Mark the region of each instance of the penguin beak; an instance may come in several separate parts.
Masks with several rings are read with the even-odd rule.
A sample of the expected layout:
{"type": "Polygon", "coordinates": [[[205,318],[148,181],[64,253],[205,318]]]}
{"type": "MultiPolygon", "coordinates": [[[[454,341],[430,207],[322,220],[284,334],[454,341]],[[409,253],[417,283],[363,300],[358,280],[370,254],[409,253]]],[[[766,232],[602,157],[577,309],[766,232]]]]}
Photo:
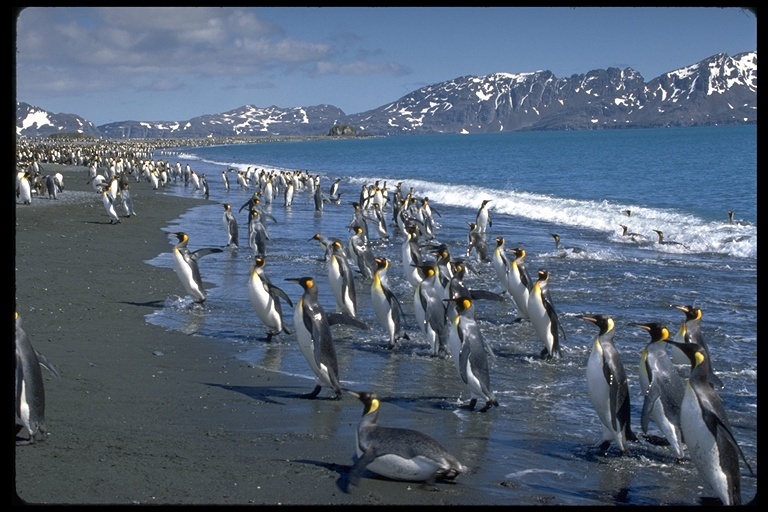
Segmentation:
{"type": "Polygon", "coordinates": [[[347,393],[354,397],[359,399],[360,397],[360,393],[351,390],[347,390],[347,393]]]}

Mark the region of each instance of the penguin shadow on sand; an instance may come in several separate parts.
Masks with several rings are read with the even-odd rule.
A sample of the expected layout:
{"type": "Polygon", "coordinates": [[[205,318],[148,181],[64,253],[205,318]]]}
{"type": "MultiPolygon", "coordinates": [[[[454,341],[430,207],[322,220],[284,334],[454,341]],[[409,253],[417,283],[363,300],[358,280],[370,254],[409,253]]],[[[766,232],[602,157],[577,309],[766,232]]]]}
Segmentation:
{"type": "Polygon", "coordinates": [[[253,400],[278,405],[287,405],[287,400],[298,398],[302,395],[293,389],[300,389],[299,386],[292,386],[289,388],[276,388],[265,386],[256,386],[228,385],[210,382],[205,382],[204,385],[214,387],[241,394],[253,400]]]}

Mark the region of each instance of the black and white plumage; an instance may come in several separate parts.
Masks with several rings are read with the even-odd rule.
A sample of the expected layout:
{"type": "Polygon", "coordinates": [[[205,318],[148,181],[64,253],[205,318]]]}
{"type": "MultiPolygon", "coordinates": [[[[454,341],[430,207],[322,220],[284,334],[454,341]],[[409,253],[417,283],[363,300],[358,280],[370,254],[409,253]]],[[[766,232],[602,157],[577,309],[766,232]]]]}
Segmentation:
{"type": "MultiPolygon", "coordinates": [[[[694,343],[702,346],[709,362],[709,373],[708,378],[713,385],[723,389],[724,385],[720,378],[715,374],[709,350],[704,338],[701,326],[701,321],[703,317],[703,312],[701,308],[691,305],[675,305],[674,307],[684,313],[686,318],[682,324],[674,337],[674,341],[681,343],[694,343]]],[[[688,364],[688,358],[683,352],[674,345],[671,345],[671,355],[673,363],[678,364],[688,364]]]]}
{"type": "Polygon", "coordinates": [[[42,368],[45,368],[59,379],[58,369],[50,363],[42,354],[35,350],[27,334],[23,328],[20,316],[16,311],[15,316],[15,415],[16,445],[25,445],[34,443],[45,439],[46,432],[45,417],[45,389],[42,368]]]}
{"type": "Polygon", "coordinates": [[[482,203],[476,214],[476,218],[475,223],[477,227],[478,232],[485,233],[489,227],[492,227],[492,221],[490,213],[490,208],[489,203],[492,201],[487,199],[482,201],[482,203]]]}
{"type": "Polygon", "coordinates": [[[189,237],[187,233],[183,232],[169,233],[178,239],[178,243],[174,245],[173,254],[174,268],[183,286],[189,295],[191,295],[195,303],[203,303],[206,299],[206,294],[199,269],[198,260],[206,255],[223,252],[221,248],[202,248],[192,252],[188,248],[189,237]]]}
{"type": "Polygon", "coordinates": [[[644,402],[641,417],[641,425],[643,432],[647,434],[650,421],[654,422],[661,431],[678,460],[682,460],[684,456],[684,446],[680,421],[680,412],[685,389],[684,383],[667,352],[667,344],[670,334],[668,329],[665,325],[658,323],[651,323],[645,324],[633,323],[633,325],[649,332],[651,339],[641,353],[639,379],[644,402]]]}
{"type": "Polygon", "coordinates": [[[538,269],[538,278],[531,290],[528,301],[528,312],[530,320],[533,325],[538,337],[544,345],[540,355],[548,360],[562,357],[560,345],[560,335],[565,342],[565,333],[560,322],[559,317],[550,296],[548,282],[550,275],[546,269],[538,269]]]}
{"type": "Polygon", "coordinates": [[[227,242],[226,246],[237,249],[239,246],[239,234],[238,223],[229,203],[222,203],[224,210],[222,220],[227,236],[227,242]]]}
{"type": "Polygon", "coordinates": [[[588,394],[602,424],[603,439],[599,446],[601,450],[606,451],[613,441],[617,444],[623,455],[628,453],[627,441],[637,439],[631,429],[630,418],[630,397],[627,377],[620,354],[614,345],[615,327],[613,319],[609,315],[599,314],[597,315],[581,315],[580,318],[596,324],[600,331],[593,342],[587,365],[586,377],[588,394]]]}
{"type": "Polygon", "coordinates": [[[507,250],[514,256],[509,259],[508,288],[517,307],[519,319],[529,319],[528,306],[528,300],[534,283],[527,270],[525,259],[527,252],[520,247],[507,250]]]}
{"type": "Polygon", "coordinates": [[[400,339],[410,339],[408,334],[404,332],[402,326],[404,315],[400,301],[392,291],[387,282],[387,271],[389,267],[389,259],[382,257],[375,259],[377,265],[377,269],[373,276],[370,289],[372,306],[377,319],[382,327],[386,330],[388,337],[388,348],[395,348],[400,339]]]}
{"type": "Polygon", "coordinates": [[[468,295],[449,300],[456,305],[456,315],[451,322],[448,332],[448,343],[455,366],[462,381],[471,394],[469,409],[473,410],[479,398],[486,402],[479,412],[485,412],[492,406],[498,407],[498,402],[491,388],[490,379],[490,372],[487,354],[488,349],[475,318],[474,305],[468,295]]]}
{"type": "Polygon", "coordinates": [[[342,393],[339,378],[338,360],[328,317],[318,300],[318,289],[314,280],[309,276],[299,278],[286,278],[286,280],[298,283],[304,290],[303,294],[294,307],[294,331],[302,353],[316,377],[316,385],[312,392],[303,396],[307,398],[316,398],[323,386],[331,389],[335,399],[340,399],[342,393]]]}
{"type": "Polygon", "coordinates": [[[330,286],[336,302],[337,311],[345,313],[353,317],[357,315],[357,298],[354,277],[345,252],[343,246],[340,242],[333,242],[331,245],[331,251],[330,258],[328,262],[328,277],[330,286]]]}
{"type": "Polygon", "coordinates": [[[347,493],[347,484],[357,485],[361,474],[366,470],[392,480],[431,483],[444,480],[450,481],[469,470],[436,440],[423,432],[411,429],[380,426],[378,420],[381,403],[375,393],[349,391],[351,395],[356,397],[364,404],[363,415],[357,428],[355,449],[356,459],[342,488],[347,493]]]}
{"type": "Polygon", "coordinates": [[[285,324],[280,299],[282,299],[293,309],[293,302],[283,290],[273,284],[266,274],[265,269],[266,260],[257,255],[254,259],[254,264],[248,282],[248,295],[252,306],[260,319],[268,329],[266,341],[271,341],[272,337],[282,332],[290,334],[285,324]]]}
{"type": "Polygon", "coordinates": [[[741,487],[740,458],[744,461],[750,473],[754,474],[735,438],[722,400],[709,380],[710,371],[707,353],[700,344],[668,341],[672,346],[680,349],[690,358],[691,370],[687,381],[681,408],[681,430],[691,459],[702,477],[715,492],[724,505],[741,505],[741,487]]]}

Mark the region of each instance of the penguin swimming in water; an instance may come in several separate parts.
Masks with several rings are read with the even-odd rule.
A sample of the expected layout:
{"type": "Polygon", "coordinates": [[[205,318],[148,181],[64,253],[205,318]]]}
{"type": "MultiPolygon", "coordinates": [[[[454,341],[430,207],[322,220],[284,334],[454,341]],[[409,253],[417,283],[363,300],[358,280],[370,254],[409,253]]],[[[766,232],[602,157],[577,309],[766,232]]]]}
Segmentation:
{"type": "Polygon", "coordinates": [[[599,332],[593,343],[587,364],[587,387],[590,399],[603,425],[603,440],[599,445],[600,451],[606,451],[614,440],[624,456],[628,453],[627,440],[636,441],[637,439],[630,426],[630,400],[627,376],[619,353],[614,346],[615,326],[613,319],[609,315],[600,314],[598,315],[580,315],[581,318],[597,325],[599,332]]]}
{"type": "Polygon", "coordinates": [[[639,379],[644,400],[641,418],[641,425],[643,432],[647,434],[650,420],[654,421],[665,437],[678,460],[682,460],[684,456],[684,448],[680,420],[680,412],[685,389],[684,383],[666,351],[666,342],[671,334],[665,325],[658,323],[651,323],[645,324],[634,323],[630,324],[648,331],[652,338],[641,354],[639,379]]]}
{"type": "Polygon", "coordinates": [[[389,267],[389,260],[384,257],[375,258],[377,265],[377,269],[374,273],[370,289],[372,306],[375,314],[380,324],[386,331],[388,335],[388,348],[392,349],[396,347],[400,339],[410,339],[407,333],[403,332],[402,327],[402,323],[404,315],[400,301],[394,294],[389,287],[387,281],[387,271],[389,267]]]}
{"type": "Polygon", "coordinates": [[[375,393],[348,391],[351,395],[357,397],[364,405],[363,414],[356,432],[356,459],[348,475],[348,480],[342,486],[343,491],[348,493],[348,484],[357,485],[361,474],[365,469],[386,478],[402,481],[423,482],[429,485],[439,480],[452,480],[468,470],[435,439],[422,432],[413,429],[379,426],[378,419],[381,403],[375,393]]]}
{"type": "Polygon", "coordinates": [[[479,398],[484,399],[486,404],[479,410],[484,413],[492,406],[498,407],[499,405],[491,389],[489,367],[487,357],[487,347],[475,318],[474,306],[470,298],[465,296],[448,300],[456,305],[456,315],[451,324],[448,337],[448,344],[457,370],[462,381],[471,393],[471,397],[468,408],[473,411],[479,398]]]}
{"type": "Polygon", "coordinates": [[[560,322],[549,293],[548,282],[550,275],[546,269],[538,269],[538,280],[535,282],[529,295],[528,304],[529,317],[539,338],[545,347],[541,352],[541,357],[549,360],[562,357],[559,340],[561,334],[565,342],[565,333],[560,322]]]}
{"type": "Polygon", "coordinates": [[[190,237],[184,232],[169,233],[178,239],[178,243],[173,247],[173,254],[174,268],[182,284],[189,295],[191,295],[195,303],[201,304],[207,299],[199,269],[198,260],[202,257],[209,254],[224,252],[219,248],[201,248],[191,253],[187,246],[190,237]]]}
{"type": "Polygon", "coordinates": [[[21,319],[17,311],[15,317],[15,418],[17,439],[15,445],[27,445],[45,439],[46,432],[45,419],[45,399],[44,382],[41,368],[45,368],[59,379],[59,373],[57,368],[48,362],[46,358],[34,348],[22,326],[21,319]],[[23,435],[17,435],[23,431],[23,435]]]}
{"type": "Polygon", "coordinates": [[[674,241],[665,239],[664,233],[662,231],[658,230],[652,230],[657,233],[658,237],[658,243],[664,245],[678,245],[687,248],[682,242],[674,241]]]}
{"type": "Polygon", "coordinates": [[[585,251],[582,247],[574,246],[565,246],[561,243],[561,239],[559,235],[552,233],[551,235],[555,241],[556,249],[560,254],[561,256],[565,256],[569,253],[578,254],[584,253],[585,251]]]}
{"type": "Polygon", "coordinates": [[[285,300],[292,309],[293,303],[286,293],[280,288],[272,284],[265,272],[265,259],[257,255],[254,259],[254,265],[248,281],[248,295],[251,303],[259,318],[269,328],[266,338],[267,342],[271,341],[272,337],[283,332],[290,334],[284,322],[280,299],[285,300]]]}
{"type": "MultiPolygon", "coordinates": [[[[708,359],[709,374],[708,378],[712,384],[722,389],[724,385],[720,378],[715,374],[707,345],[704,339],[700,324],[703,316],[703,312],[701,308],[690,305],[675,305],[674,307],[685,314],[685,320],[674,337],[674,341],[682,343],[693,343],[701,345],[708,359]]],[[[676,364],[683,364],[688,363],[688,357],[679,349],[673,344],[671,350],[672,361],[676,364]]]]}
{"type": "Polygon", "coordinates": [[[670,340],[666,342],[682,350],[689,358],[691,365],[691,372],[687,381],[681,409],[681,429],[690,457],[699,473],[715,492],[724,505],[741,505],[741,477],[739,463],[739,458],[743,459],[750,473],[754,474],[735,438],[722,400],[709,381],[710,370],[708,356],[701,345],[693,343],[681,343],[670,340]]]}

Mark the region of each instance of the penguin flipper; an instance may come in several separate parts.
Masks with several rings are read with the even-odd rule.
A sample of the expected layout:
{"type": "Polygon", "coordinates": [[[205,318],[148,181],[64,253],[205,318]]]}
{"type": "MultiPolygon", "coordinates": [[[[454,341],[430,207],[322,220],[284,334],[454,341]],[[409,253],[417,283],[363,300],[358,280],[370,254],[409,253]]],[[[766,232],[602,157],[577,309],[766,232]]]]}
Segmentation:
{"type": "Polygon", "coordinates": [[[642,412],[641,415],[641,427],[644,433],[647,433],[655,401],[660,398],[660,393],[658,387],[651,384],[645,394],[642,412]]]}
{"type": "Polygon", "coordinates": [[[190,253],[190,258],[196,260],[205,256],[209,254],[223,252],[223,250],[219,248],[203,248],[190,253]]]}
{"type": "Polygon", "coordinates": [[[334,312],[328,314],[328,321],[330,325],[337,325],[342,324],[354,326],[364,330],[368,330],[369,326],[364,322],[348,314],[340,312],[334,312]]]}
{"type": "Polygon", "coordinates": [[[267,287],[270,294],[274,294],[276,296],[284,299],[291,308],[293,308],[293,304],[289,296],[280,288],[267,282],[267,287]]]}
{"type": "Polygon", "coordinates": [[[46,357],[35,349],[35,353],[38,359],[40,366],[44,368],[57,378],[60,378],[60,374],[57,367],[48,361],[46,357]]]}
{"type": "Polygon", "coordinates": [[[342,490],[346,493],[348,493],[348,485],[352,485],[357,486],[359,482],[361,474],[363,473],[368,465],[376,459],[373,450],[369,449],[356,459],[347,474],[344,482],[344,486],[342,490]]]}
{"type": "Polygon", "coordinates": [[[754,473],[743,452],[733,434],[729,425],[722,420],[719,416],[713,413],[705,411],[704,416],[705,421],[709,426],[710,430],[715,429],[713,432],[716,437],[724,436],[728,442],[735,446],[751,475],[754,476],[754,473]],[[712,426],[710,422],[715,423],[712,426]]]}
{"type": "Polygon", "coordinates": [[[499,294],[490,291],[484,290],[470,290],[470,298],[474,300],[490,300],[498,302],[503,302],[504,300],[503,296],[499,294]]]}

